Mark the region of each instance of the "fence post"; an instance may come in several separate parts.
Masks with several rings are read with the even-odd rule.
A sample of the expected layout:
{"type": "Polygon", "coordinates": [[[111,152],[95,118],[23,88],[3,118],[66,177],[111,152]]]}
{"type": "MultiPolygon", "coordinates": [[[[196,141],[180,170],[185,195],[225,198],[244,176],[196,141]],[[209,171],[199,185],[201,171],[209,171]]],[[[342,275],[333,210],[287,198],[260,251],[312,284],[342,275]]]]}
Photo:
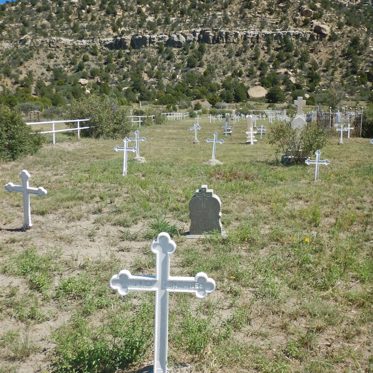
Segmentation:
{"type": "Polygon", "coordinates": [[[80,120],[77,121],[77,125],[78,131],[77,130],[78,140],[80,140],[80,120]]]}
{"type": "Polygon", "coordinates": [[[52,132],[53,145],[57,144],[56,143],[56,139],[55,126],[55,122],[52,122],[52,128],[53,134],[52,132]]]}

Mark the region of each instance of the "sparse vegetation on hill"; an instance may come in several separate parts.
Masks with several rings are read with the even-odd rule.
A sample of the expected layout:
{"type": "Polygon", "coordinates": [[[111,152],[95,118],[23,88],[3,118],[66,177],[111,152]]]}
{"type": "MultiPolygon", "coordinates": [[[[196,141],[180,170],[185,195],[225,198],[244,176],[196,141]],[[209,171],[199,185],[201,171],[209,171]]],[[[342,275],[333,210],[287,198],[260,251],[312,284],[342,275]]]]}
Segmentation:
{"type": "Polygon", "coordinates": [[[191,100],[203,98],[214,104],[221,101],[234,102],[247,100],[247,90],[258,82],[271,92],[285,92],[277,99],[286,100],[298,89],[308,93],[314,103],[326,103],[329,91],[337,81],[343,97],[365,100],[369,98],[373,76],[369,59],[369,50],[373,20],[372,6],[364,2],[347,6],[342,3],[327,0],[306,2],[282,0],[254,1],[155,1],[151,2],[110,0],[60,1],[33,0],[10,3],[0,7],[0,26],[1,40],[0,85],[15,92],[19,102],[36,101],[44,105],[58,106],[89,93],[115,96],[122,102],[150,101],[164,105],[188,104],[191,100]]]}

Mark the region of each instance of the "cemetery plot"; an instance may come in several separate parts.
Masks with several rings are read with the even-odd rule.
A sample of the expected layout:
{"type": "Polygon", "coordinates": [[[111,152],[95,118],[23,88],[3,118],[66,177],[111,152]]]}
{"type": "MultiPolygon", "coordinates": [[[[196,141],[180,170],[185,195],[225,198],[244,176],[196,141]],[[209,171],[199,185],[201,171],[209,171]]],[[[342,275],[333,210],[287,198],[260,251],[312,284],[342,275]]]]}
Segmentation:
{"type": "Polygon", "coordinates": [[[131,291],[122,299],[108,287],[110,278],[124,269],[134,276],[155,275],[154,255],[148,247],[160,232],[168,232],[178,247],[172,257],[170,275],[186,277],[203,272],[216,281],[217,289],[200,301],[190,294],[169,293],[168,365],[170,370],[185,365],[197,372],[215,373],[262,371],[343,372],[368,371],[371,340],[370,268],[372,219],[372,147],[368,139],[350,138],[348,155],[333,137],[321,151],[332,163],[327,172],[321,170],[322,183],[311,183],[307,166],[285,167],[275,164],[273,147],[262,140],[254,146],[243,145],[243,135],[247,127],[245,119],[235,123],[235,130],[222,147],[218,144],[217,157],[225,163],[212,168],[204,162],[211,157],[212,144],[200,140],[208,138],[224,124],[220,121],[209,123],[209,117],[200,117],[199,146],[193,146],[191,128],[194,118],[141,128],[141,156],[146,157],[146,163],[129,162],[130,168],[126,177],[121,177],[122,154],[113,152],[114,145],[123,145],[120,140],[97,140],[82,138],[79,147],[44,147],[39,153],[14,162],[0,164],[0,176],[4,185],[10,181],[20,185],[18,172],[26,168],[32,173],[31,186],[44,186],[48,191],[48,198],[32,198],[32,229],[20,233],[7,229],[20,226],[21,195],[0,190],[0,367],[4,372],[51,373],[81,372],[101,373],[106,369],[137,373],[154,362],[154,292],[131,291]],[[229,236],[213,234],[199,240],[189,240],[182,234],[190,229],[189,203],[196,189],[206,184],[221,200],[222,222],[229,236]]]}

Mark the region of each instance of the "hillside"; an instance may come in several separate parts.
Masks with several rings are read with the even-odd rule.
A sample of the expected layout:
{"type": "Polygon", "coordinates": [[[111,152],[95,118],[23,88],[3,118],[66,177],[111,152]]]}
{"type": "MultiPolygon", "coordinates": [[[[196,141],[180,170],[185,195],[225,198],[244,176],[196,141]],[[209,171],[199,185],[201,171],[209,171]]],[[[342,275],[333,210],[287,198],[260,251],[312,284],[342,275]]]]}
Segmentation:
{"type": "Polygon", "coordinates": [[[309,103],[320,103],[335,106],[340,99],[369,100],[372,80],[371,51],[373,12],[370,2],[307,1],[174,1],[128,1],[72,0],[66,1],[30,0],[0,5],[0,49],[2,58],[0,64],[0,85],[3,92],[17,92],[17,102],[32,102],[41,106],[61,105],[84,94],[98,93],[115,95],[124,103],[147,101],[172,106],[177,104],[187,106],[192,99],[206,99],[212,104],[219,102],[242,102],[248,99],[248,89],[259,84],[276,93],[272,101],[285,101],[300,94],[310,94],[309,103]]]}

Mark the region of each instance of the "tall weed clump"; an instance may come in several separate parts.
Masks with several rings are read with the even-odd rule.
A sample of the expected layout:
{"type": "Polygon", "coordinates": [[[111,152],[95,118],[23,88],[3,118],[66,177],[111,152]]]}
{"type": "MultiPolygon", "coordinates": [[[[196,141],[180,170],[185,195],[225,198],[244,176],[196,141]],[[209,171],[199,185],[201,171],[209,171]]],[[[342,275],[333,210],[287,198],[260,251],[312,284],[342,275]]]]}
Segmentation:
{"type": "Polygon", "coordinates": [[[311,156],[315,151],[322,148],[326,142],[326,134],[324,130],[316,124],[309,124],[302,129],[293,129],[289,123],[279,123],[270,129],[268,136],[268,142],[276,147],[276,158],[279,154],[287,159],[287,164],[298,164],[303,163],[306,158],[311,156]]]}
{"type": "Polygon", "coordinates": [[[30,127],[25,124],[19,112],[4,105],[0,105],[0,159],[7,161],[15,160],[23,156],[36,153],[40,148],[42,146],[43,140],[42,136],[32,131],[30,127]]]}
{"type": "Polygon", "coordinates": [[[113,138],[124,137],[129,133],[131,126],[128,117],[128,113],[127,109],[121,106],[113,99],[107,96],[87,96],[72,102],[68,110],[70,117],[76,119],[90,118],[89,124],[90,128],[82,132],[82,136],[97,138],[113,138]]]}

